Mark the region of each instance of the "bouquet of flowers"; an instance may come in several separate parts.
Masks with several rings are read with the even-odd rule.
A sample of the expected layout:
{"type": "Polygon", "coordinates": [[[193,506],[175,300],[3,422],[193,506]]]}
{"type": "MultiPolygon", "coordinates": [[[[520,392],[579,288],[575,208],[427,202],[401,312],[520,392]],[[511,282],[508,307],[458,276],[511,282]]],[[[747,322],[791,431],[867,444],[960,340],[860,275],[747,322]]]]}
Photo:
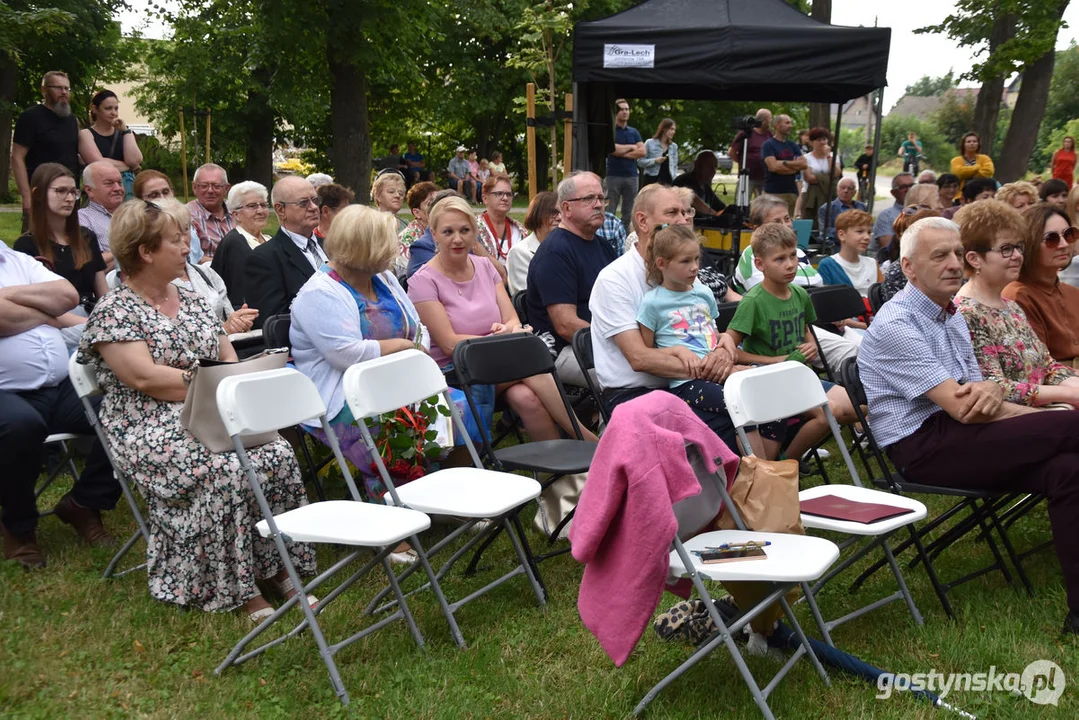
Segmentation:
{"type": "MultiPolygon", "coordinates": [[[[366,420],[375,438],[375,445],[391,477],[404,483],[426,475],[431,461],[439,459],[442,447],[435,441],[439,433],[434,426],[439,416],[450,416],[449,409],[438,403],[438,396],[433,396],[412,407],[403,408],[366,420]]],[[[371,462],[371,473],[377,476],[379,472],[376,462],[371,462]]]]}

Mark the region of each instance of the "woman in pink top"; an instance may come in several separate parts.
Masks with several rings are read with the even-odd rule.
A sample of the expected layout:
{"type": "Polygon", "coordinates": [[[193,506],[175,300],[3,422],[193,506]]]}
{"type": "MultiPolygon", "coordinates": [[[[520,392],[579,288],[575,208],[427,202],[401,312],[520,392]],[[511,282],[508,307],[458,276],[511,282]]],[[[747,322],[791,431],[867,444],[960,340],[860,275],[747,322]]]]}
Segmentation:
{"type": "MultiPolygon", "coordinates": [[[[444,370],[452,368],[452,353],[458,342],[472,337],[530,331],[521,325],[497,270],[488,258],[469,254],[477,239],[477,224],[467,202],[463,198],[449,197],[437,203],[429,214],[429,224],[438,250],[435,256],[410,278],[408,293],[431,336],[431,355],[444,370]]],[[[574,431],[552,377],[547,374],[496,387],[497,394],[504,393],[507,403],[521,419],[532,441],[559,439],[559,427],[573,437],[574,431]]],[[[582,429],[585,439],[595,442],[597,438],[586,429],[582,429]]]]}

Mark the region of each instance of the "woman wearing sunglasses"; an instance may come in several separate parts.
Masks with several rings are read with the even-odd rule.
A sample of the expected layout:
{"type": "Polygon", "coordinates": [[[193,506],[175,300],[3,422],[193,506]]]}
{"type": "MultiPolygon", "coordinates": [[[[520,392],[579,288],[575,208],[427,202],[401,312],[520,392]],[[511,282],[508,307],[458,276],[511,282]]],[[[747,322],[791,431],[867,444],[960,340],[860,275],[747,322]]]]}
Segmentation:
{"type": "Polygon", "coordinates": [[[1037,336],[1046,344],[1052,357],[1058,361],[1073,366],[1079,353],[1079,289],[1059,281],[1058,272],[1070,264],[1079,229],[1073,227],[1064,211],[1045,203],[1039,203],[1023,213],[1028,225],[1023,244],[1023,261],[1018,280],[1010,283],[1005,287],[1003,295],[1021,306],[1037,336]]]}
{"type": "Polygon", "coordinates": [[[1017,280],[1024,262],[1024,241],[1028,231],[1027,224],[1018,211],[1001,200],[985,200],[962,207],[954,219],[960,226],[968,280],[956,295],[955,301],[970,330],[973,348],[984,378],[998,384],[1003,389],[1005,401],[1033,406],[1061,403],[1079,407],[1079,379],[1070,368],[1054,360],[1045,344],[1035,333],[1022,308],[1015,302],[1002,297],[1005,286],[1017,280]]]}

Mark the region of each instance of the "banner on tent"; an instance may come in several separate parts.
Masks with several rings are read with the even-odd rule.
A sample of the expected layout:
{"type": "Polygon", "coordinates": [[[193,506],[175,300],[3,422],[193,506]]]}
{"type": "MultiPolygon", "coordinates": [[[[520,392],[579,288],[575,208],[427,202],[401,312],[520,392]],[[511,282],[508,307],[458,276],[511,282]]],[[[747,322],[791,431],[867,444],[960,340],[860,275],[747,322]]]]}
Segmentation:
{"type": "Polygon", "coordinates": [[[655,56],[655,44],[622,44],[604,43],[603,68],[654,68],[655,56]]]}

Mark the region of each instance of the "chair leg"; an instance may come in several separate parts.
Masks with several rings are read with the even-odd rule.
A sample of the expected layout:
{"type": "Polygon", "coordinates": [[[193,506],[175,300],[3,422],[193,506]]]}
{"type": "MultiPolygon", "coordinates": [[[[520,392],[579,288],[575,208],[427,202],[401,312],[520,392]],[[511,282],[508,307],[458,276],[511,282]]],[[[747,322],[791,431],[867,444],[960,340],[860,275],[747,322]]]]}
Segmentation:
{"type": "Polygon", "coordinates": [[[312,479],[319,501],[325,501],[326,499],[323,487],[318,475],[318,470],[312,459],[307,443],[308,434],[296,425],[296,431],[299,438],[299,442],[306,466],[312,479]]]}
{"type": "Polygon", "coordinates": [[[910,593],[904,578],[892,552],[889,542],[886,539],[881,546],[894,575],[900,591],[916,624],[920,626],[924,625],[924,619],[918,610],[910,593]]]}
{"type": "Polygon", "coordinates": [[[456,621],[454,614],[450,609],[447,601],[418,536],[412,536],[409,540],[411,546],[416,550],[419,561],[428,577],[429,582],[450,628],[451,635],[459,648],[467,648],[466,643],[456,621]]]}
{"type": "Polygon", "coordinates": [[[538,580],[539,576],[538,568],[535,568],[530,552],[526,553],[525,548],[524,532],[516,513],[503,519],[503,526],[510,539],[518,558],[529,580],[540,606],[546,606],[547,594],[545,586],[538,580]],[[514,525],[521,531],[521,538],[517,534],[514,525]]]}
{"type": "Polygon", "coordinates": [[[147,564],[144,562],[136,566],[117,573],[114,571],[120,561],[131,549],[139,539],[144,538],[141,529],[137,529],[118,551],[107,566],[103,574],[103,579],[118,577],[139,569],[145,568],[147,564]]]}
{"type": "MultiPolygon", "coordinates": [[[[381,562],[383,568],[389,583],[397,600],[397,604],[407,624],[411,634],[418,647],[423,648],[425,644],[422,636],[408,607],[406,598],[403,594],[394,571],[387,556],[383,556],[381,562]]],[[[306,606],[306,598],[303,601],[306,606]]]]}

